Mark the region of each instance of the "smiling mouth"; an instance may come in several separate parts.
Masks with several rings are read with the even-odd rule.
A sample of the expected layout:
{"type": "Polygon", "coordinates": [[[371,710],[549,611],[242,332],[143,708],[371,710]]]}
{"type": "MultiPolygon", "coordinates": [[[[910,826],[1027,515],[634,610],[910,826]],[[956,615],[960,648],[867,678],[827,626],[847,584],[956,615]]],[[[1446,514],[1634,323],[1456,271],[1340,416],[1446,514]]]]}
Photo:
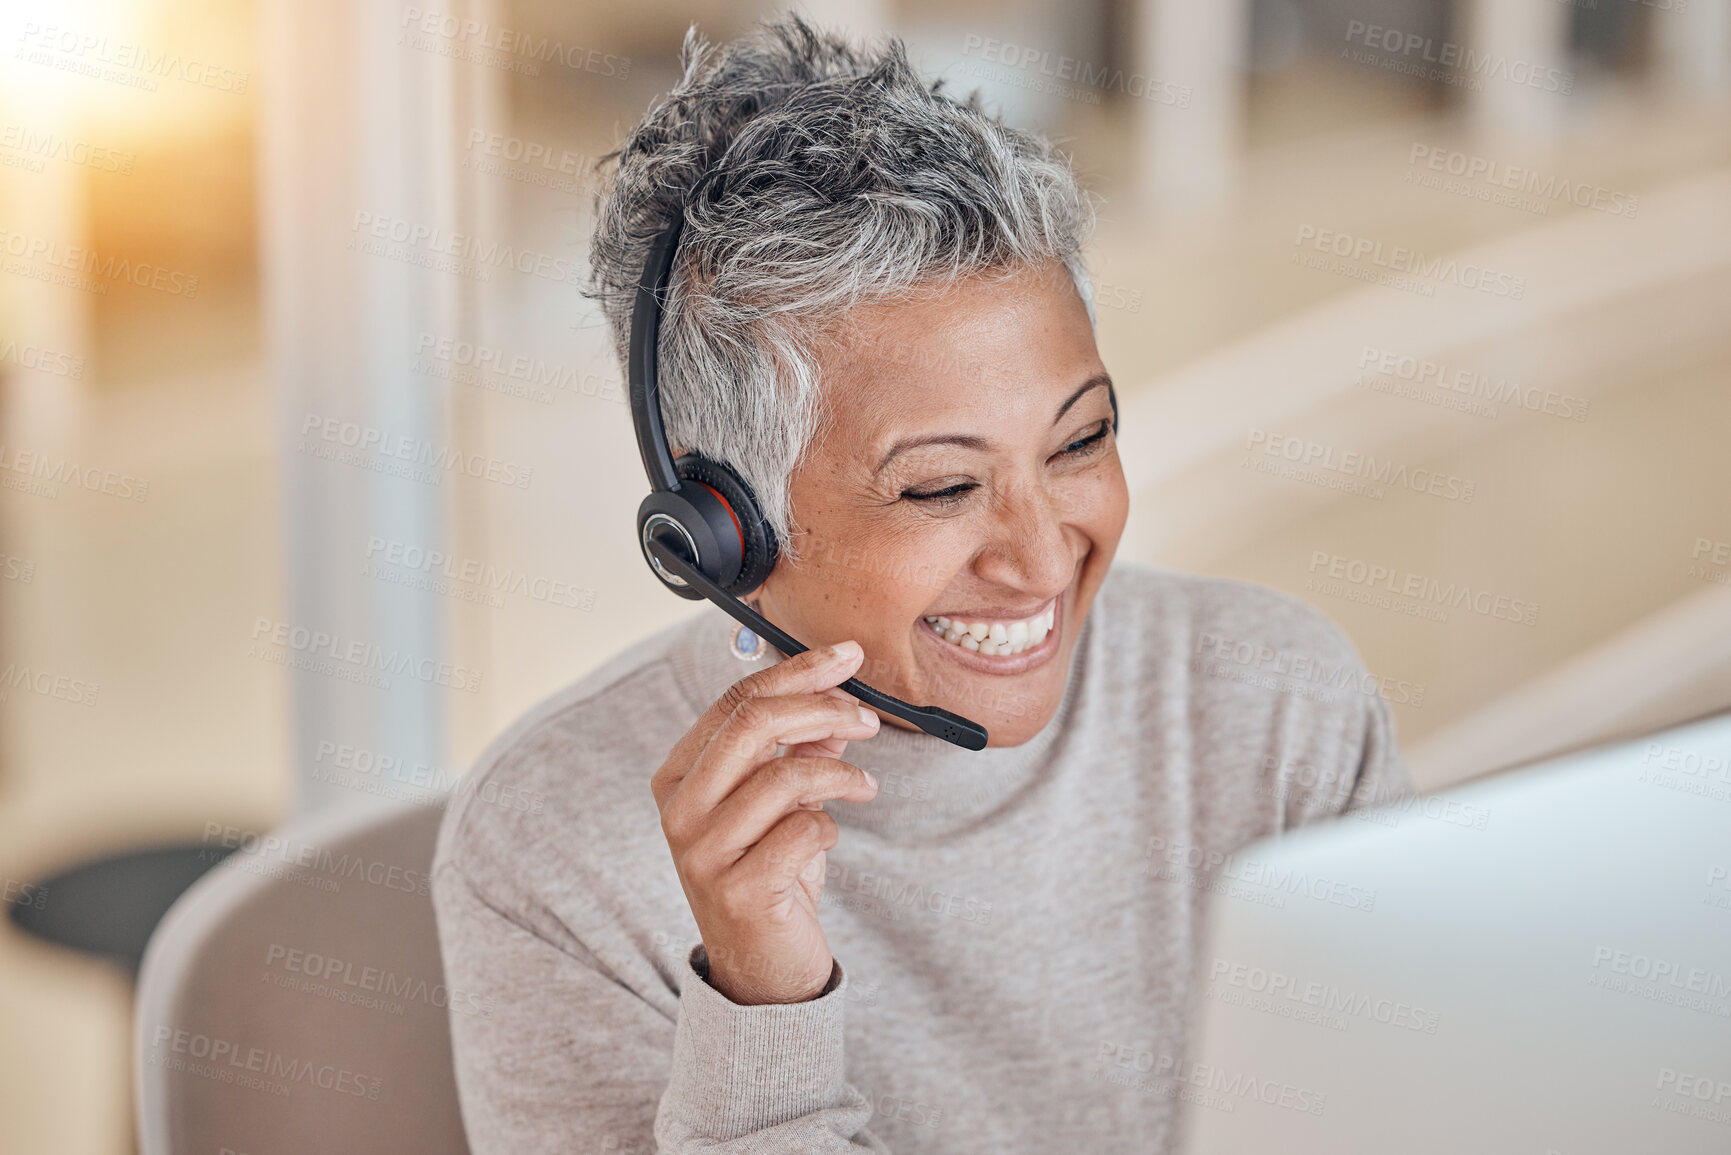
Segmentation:
{"type": "Polygon", "coordinates": [[[1007,657],[1040,647],[1054,626],[1058,600],[1055,596],[1044,610],[1027,618],[1012,620],[972,620],[934,615],[922,619],[934,635],[955,648],[989,657],[1007,657]]]}

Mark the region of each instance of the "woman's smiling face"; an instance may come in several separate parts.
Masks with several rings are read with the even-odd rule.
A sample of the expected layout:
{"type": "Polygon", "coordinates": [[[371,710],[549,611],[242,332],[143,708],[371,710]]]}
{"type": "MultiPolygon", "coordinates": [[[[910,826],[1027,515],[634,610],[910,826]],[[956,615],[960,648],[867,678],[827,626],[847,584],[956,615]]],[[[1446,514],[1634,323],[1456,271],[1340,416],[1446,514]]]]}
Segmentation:
{"type": "MultiPolygon", "coordinates": [[[[865,649],[859,680],[915,704],[940,706],[983,724],[993,746],[1020,745],[1048,724],[1061,700],[1078,630],[1110,565],[1127,518],[1128,494],[1113,435],[1107,376],[1082,302],[1062,264],[1050,263],[997,281],[970,277],[930,300],[859,307],[819,353],[827,420],[792,478],[791,501],[801,563],[783,557],[756,596],[767,618],[812,647],[852,638],[865,649]]],[[[914,728],[883,714],[887,724],[914,728]]]]}

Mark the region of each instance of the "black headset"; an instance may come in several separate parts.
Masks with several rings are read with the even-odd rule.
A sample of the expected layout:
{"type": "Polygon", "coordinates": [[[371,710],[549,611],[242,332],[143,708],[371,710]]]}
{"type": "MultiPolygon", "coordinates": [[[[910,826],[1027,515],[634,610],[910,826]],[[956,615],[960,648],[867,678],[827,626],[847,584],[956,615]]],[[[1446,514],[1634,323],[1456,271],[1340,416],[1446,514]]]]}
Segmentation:
{"type": "MultiPolygon", "coordinates": [[[[761,514],[750,486],[727,466],[694,453],[671,458],[659,405],[657,354],[664,301],[685,216],[681,208],[651,246],[635,295],[628,352],[630,406],[639,449],[653,491],[642,501],[637,515],[638,540],[646,560],[662,584],[686,600],[708,599],[790,658],[808,649],[740,600],[758,588],[773,569],[779,554],[774,534],[761,514]]],[[[850,677],[839,686],[863,703],[904,720],[937,737],[969,750],[985,748],[988,731],[977,723],[935,706],[914,706],[850,677]]],[[[1111,395],[1114,431],[1118,426],[1115,393],[1111,395]]]]}

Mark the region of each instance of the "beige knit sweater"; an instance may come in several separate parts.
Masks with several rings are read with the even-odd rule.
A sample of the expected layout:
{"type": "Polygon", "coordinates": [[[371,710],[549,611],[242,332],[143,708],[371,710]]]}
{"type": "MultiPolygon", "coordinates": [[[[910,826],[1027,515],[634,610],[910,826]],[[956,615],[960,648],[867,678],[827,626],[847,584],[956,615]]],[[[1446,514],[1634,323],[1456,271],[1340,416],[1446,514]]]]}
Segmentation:
{"type": "Polygon", "coordinates": [[[1411,791],[1386,708],[1416,689],[1368,675],[1342,631],[1299,600],[1261,587],[1117,561],[1083,625],[1057,716],[1028,744],[970,752],[887,725],[844,755],[879,778],[874,801],[827,804],[841,826],[821,906],[836,965],[828,991],[805,1004],[738,1007],[704,981],[707,961],[663,836],[648,780],[678,738],[726,687],[755,668],[730,654],[731,619],[713,606],[650,637],[534,710],[497,740],[471,772],[482,780],[451,804],[438,841],[433,884],[448,983],[492,1002],[492,1014],[451,1016],[462,1111],[474,1154],[883,1152],[1000,1155],[1010,1152],[1163,1152],[1173,1145],[1177,1084],[1110,1081],[1124,1047],[1168,1057],[1181,1070],[1198,919],[1204,900],[1368,908],[1375,896],[1270,873],[1236,851],[1259,838],[1411,791]]]}

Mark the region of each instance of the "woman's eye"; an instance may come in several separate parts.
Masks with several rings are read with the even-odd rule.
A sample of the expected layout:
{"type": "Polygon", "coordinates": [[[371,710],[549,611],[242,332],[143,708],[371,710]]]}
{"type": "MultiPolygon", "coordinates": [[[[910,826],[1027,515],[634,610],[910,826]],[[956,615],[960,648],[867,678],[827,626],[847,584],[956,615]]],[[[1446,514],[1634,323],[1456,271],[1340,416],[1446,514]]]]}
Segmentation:
{"type": "Polygon", "coordinates": [[[1110,418],[1102,421],[1101,427],[1096,433],[1072,443],[1064,449],[1063,453],[1075,455],[1085,454],[1095,445],[1102,441],[1111,427],[1110,418]]]}
{"type": "Polygon", "coordinates": [[[901,496],[908,499],[919,501],[933,501],[943,503],[948,503],[959,499],[960,495],[976,487],[973,483],[963,483],[940,490],[928,492],[916,492],[912,490],[903,491],[901,496]]]}
{"type": "MultiPolygon", "coordinates": [[[[904,490],[900,496],[906,499],[943,505],[953,505],[961,500],[962,495],[978,487],[975,482],[957,484],[940,490],[926,491],[904,490]]],[[[1085,456],[1101,443],[1111,428],[1111,419],[1104,419],[1098,431],[1065,447],[1060,453],[1076,457],[1085,456]]]]}

